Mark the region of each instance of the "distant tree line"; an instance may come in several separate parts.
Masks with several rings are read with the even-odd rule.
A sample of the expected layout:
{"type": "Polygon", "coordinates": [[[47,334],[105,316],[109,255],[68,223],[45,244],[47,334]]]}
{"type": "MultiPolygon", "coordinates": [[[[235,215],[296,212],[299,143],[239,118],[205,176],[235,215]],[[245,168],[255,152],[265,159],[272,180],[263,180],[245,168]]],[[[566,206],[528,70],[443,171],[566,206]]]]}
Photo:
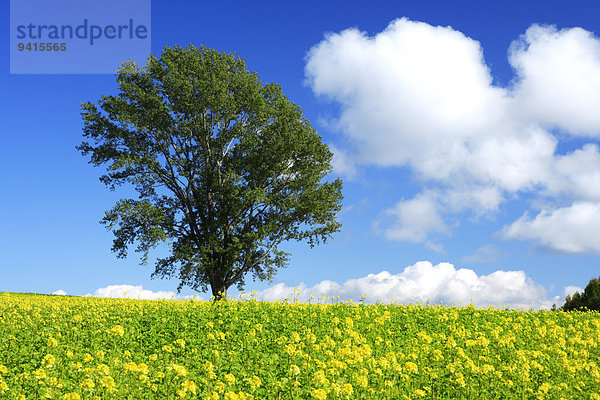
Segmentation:
{"type": "Polygon", "coordinates": [[[596,310],[600,311],[600,278],[595,278],[590,280],[590,281],[582,293],[577,292],[570,296],[566,296],[565,303],[561,308],[562,311],[575,311],[596,310]]]}

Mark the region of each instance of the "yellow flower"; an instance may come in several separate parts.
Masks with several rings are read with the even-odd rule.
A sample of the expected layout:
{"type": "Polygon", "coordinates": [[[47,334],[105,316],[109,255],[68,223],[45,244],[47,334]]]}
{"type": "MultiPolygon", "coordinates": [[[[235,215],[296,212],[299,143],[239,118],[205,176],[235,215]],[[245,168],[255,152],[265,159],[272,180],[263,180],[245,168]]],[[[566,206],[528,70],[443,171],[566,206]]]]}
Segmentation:
{"type": "Polygon", "coordinates": [[[346,396],[351,396],[354,392],[352,385],[349,383],[347,383],[342,385],[342,394],[346,396]]]}
{"type": "Polygon", "coordinates": [[[464,377],[462,373],[456,373],[456,380],[457,384],[461,386],[461,387],[465,387],[466,385],[466,381],[465,383],[464,377]]]}
{"type": "Polygon", "coordinates": [[[41,364],[47,368],[49,368],[53,367],[56,361],[54,356],[51,354],[47,354],[43,359],[41,364]]]}
{"type": "Polygon", "coordinates": [[[116,391],[114,379],[110,376],[104,376],[106,377],[102,378],[100,382],[103,387],[107,389],[110,393],[112,393],[116,391]]]}
{"type": "Polygon", "coordinates": [[[404,369],[409,373],[416,373],[418,370],[418,368],[416,364],[412,362],[408,361],[407,361],[404,366],[404,369]]]}
{"type": "Polygon", "coordinates": [[[215,383],[215,390],[220,393],[221,392],[223,392],[225,388],[225,384],[223,382],[219,381],[215,383]]]}
{"type": "Polygon", "coordinates": [[[104,375],[108,375],[110,372],[110,368],[105,364],[99,364],[96,366],[96,370],[100,373],[104,375]]]}
{"type": "Polygon", "coordinates": [[[495,371],[495,367],[494,366],[489,364],[485,364],[482,368],[483,375],[484,374],[486,374],[490,372],[494,372],[495,371]]]}
{"type": "Polygon", "coordinates": [[[89,362],[93,361],[94,357],[91,354],[87,353],[83,355],[83,361],[87,363],[88,362],[89,362]]]}
{"type": "Polygon", "coordinates": [[[545,394],[551,389],[551,386],[548,382],[544,383],[539,387],[538,391],[545,394]]]}
{"type": "Polygon", "coordinates": [[[182,349],[185,348],[185,340],[183,339],[179,339],[175,340],[175,343],[179,345],[182,349]]]}
{"type": "Polygon", "coordinates": [[[90,379],[89,378],[82,381],[83,382],[79,385],[85,390],[93,391],[91,390],[93,390],[95,386],[94,382],[90,379]]]}
{"type": "Polygon", "coordinates": [[[235,376],[231,374],[226,374],[224,377],[225,382],[229,385],[233,385],[235,382],[235,376]]]}
{"type": "Polygon", "coordinates": [[[124,334],[124,328],[120,325],[116,325],[109,330],[109,334],[110,333],[116,336],[121,336],[121,338],[124,334]]]}
{"type": "Polygon", "coordinates": [[[262,383],[260,378],[255,375],[253,375],[252,378],[249,379],[249,383],[252,388],[253,389],[254,389],[258,388],[261,384],[262,383]]]}
{"type": "Polygon", "coordinates": [[[47,377],[46,372],[42,369],[38,369],[34,371],[33,370],[32,375],[33,375],[39,380],[43,379],[47,377]]]}
{"type": "Polygon", "coordinates": [[[287,344],[284,349],[287,354],[292,357],[296,354],[296,345],[292,344],[287,344]]]}
{"type": "Polygon", "coordinates": [[[173,370],[177,376],[186,376],[186,368],[180,365],[174,364],[167,368],[170,370],[173,370]]]}
{"type": "Polygon", "coordinates": [[[70,393],[65,394],[64,399],[67,400],[81,400],[81,399],[80,395],[74,392],[70,392],[70,393]]]}
{"type": "Polygon", "coordinates": [[[426,392],[420,389],[416,389],[414,392],[415,396],[420,397],[424,397],[426,394],[426,392]]]}
{"type": "Polygon", "coordinates": [[[290,373],[294,375],[298,375],[300,372],[300,370],[298,366],[296,365],[291,365],[290,368],[290,373]]]}
{"type": "Polygon", "coordinates": [[[134,362],[129,362],[123,365],[125,371],[129,372],[132,371],[136,371],[137,369],[137,364],[134,362]]]}
{"type": "Polygon", "coordinates": [[[139,363],[137,367],[137,372],[138,372],[142,374],[147,375],[149,372],[149,368],[147,364],[143,363],[139,363]]]}
{"type": "Polygon", "coordinates": [[[341,386],[338,384],[334,382],[331,385],[330,393],[331,392],[332,392],[337,396],[339,396],[341,393],[341,386]]]}
{"type": "Polygon", "coordinates": [[[317,370],[313,375],[314,380],[319,383],[325,385],[329,383],[329,380],[327,379],[323,370],[317,370]]]}
{"type": "Polygon", "coordinates": [[[321,389],[312,389],[311,394],[312,397],[321,400],[323,400],[327,398],[327,394],[325,390],[321,389]]]}
{"type": "Polygon", "coordinates": [[[152,361],[156,361],[158,357],[156,354],[151,354],[149,357],[150,360],[152,361]]]}
{"type": "Polygon", "coordinates": [[[55,339],[51,337],[47,339],[47,345],[50,347],[56,347],[58,345],[58,341],[55,339]]]}
{"type": "Polygon", "coordinates": [[[417,333],[417,337],[423,342],[428,343],[428,344],[432,342],[432,338],[425,332],[421,331],[417,333]]]}
{"type": "Polygon", "coordinates": [[[0,379],[0,389],[3,393],[4,392],[9,390],[9,388],[5,381],[4,381],[0,379]]]}
{"type": "Polygon", "coordinates": [[[143,363],[137,364],[134,362],[129,362],[125,364],[124,363],[124,368],[126,371],[137,372],[141,374],[148,374],[149,370],[147,364],[143,363]]]}
{"type": "Polygon", "coordinates": [[[235,392],[227,391],[224,396],[225,400],[238,400],[238,397],[236,393],[235,392]]]}
{"type": "Polygon", "coordinates": [[[166,345],[162,347],[162,350],[168,353],[172,353],[172,347],[170,345],[166,345]]]}
{"type": "Polygon", "coordinates": [[[62,380],[61,380],[56,377],[49,377],[47,383],[47,385],[53,387],[61,388],[63,387],[62,380]]]}
{"type": "Polygon", "coordinates": [[[206,361],[203,366],[203,368],[205,371],[210,373],[214,371],[214,366],[210,361],[206,361]]]}
{"type": "Polygon", "coordinates": [[[8,371],[7,367],[3,365],[0,364],[0,374],[6,374],[8,371]]]}
{"type": "Polygon", "coordinates": [[[368,377],[364,375],[359,375],[356,380],[359,386],[365,388],[363,387],[367,387],[368,383],[368,377]]]}
{"type": "Polygon", "coordinates": [[[197,386],[195,382],[191,380],[187,380],[183,382],[181,386],[186,392],[190,392],[194,394],[195,395],[196,394],[197,386]]]}

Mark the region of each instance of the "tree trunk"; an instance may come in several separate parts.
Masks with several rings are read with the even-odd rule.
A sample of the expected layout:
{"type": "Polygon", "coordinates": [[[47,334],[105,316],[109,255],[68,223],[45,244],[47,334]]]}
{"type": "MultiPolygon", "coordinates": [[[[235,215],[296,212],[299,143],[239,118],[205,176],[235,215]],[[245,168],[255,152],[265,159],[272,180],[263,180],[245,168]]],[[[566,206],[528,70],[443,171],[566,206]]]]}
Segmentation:
{"type": "Polygon", "coordinates": [[[227,287],[221,284],[211,284],[211,288],[214,302],[215,301],[227,300],[227,287]]]}

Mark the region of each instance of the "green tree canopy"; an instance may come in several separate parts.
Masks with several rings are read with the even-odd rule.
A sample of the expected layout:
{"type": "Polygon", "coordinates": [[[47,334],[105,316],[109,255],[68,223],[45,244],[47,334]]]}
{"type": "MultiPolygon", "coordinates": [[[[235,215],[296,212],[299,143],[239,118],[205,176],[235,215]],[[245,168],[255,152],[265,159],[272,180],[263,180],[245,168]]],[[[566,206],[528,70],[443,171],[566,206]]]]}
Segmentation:
{"type": "Polygon", "coordinates": [[[571,296],[567,296],[564,304],[562,310],[566,311],[579,310],[596,310],[600,311],[600,278],[595,278],[590,280],[583,293],[576,292],[571,296]]]}
{"type": "Polygon", "coordinates": [[[163,241],[170,246],[169,256],[157,259],[152,277],[175,277],[179,279],[178,292],[186,285],[197,291],[206,291],[209,285],[216,299],[224,297],[228,288],[235,283],[241,291],[247,273],[261,280],[271,280],[277,268],[287,266],[289,254],[277,249],[281,243],[290,240],[306,240],[311,247],[325,241],[341,227],[335,216],[341,208],[342,180],[323,181],[331,169],[332,154],[303,114],[301,108],[287,99],[279,85],[262,83],[256,73],[248,70],[243,58],[202,47],[166,47],[159,58],[151,54],[144,69],[132,62],[124,63],[117,71],[118,95],[101,96],[98,104],[82,103],[85,141],[76,148],[96,166],[106,165],[107,173],[99,179],[111,189],[126,183],[132,184],[139,195],[137,199],[121,199],[101,220],[115,235],[112,249],[121,258],[126,257],[129,246],[137,243],[136,251],[142,253],[142,264],[147,263],[149,251],[163,241]]]}

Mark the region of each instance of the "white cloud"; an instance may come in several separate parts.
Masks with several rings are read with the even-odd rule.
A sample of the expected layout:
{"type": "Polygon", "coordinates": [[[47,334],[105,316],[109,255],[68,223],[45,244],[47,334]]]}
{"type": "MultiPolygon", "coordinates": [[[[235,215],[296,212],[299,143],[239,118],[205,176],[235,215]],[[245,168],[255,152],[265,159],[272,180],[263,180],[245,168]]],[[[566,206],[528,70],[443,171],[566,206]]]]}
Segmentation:
{"type": "Polygon", "coordinates": [[[122,298],[154,300],[163,299],[173,299],[178,298],[175,292],[169,291],[160,291],[154,292],[150,290],[143,289],[142,285],[137,286],[129,285],[110,285],[106,287],[97,289],[93,294],[88,294],[85,296],[99,297],[122,298]]]}
{"type": "Polygon", "coordinates": [[[561,252],[570,253],[600,252],[600,241],[598,241],[598,232],[600,224],[600,203],[578,202],[568,207],[551,210],[542,210],[533,220],[526,214],[509,226],[505,227],[502,233],[505,239],[534,240],[544,247],[561,252]]]}
{"type": "Polygon", "coordinates": [[[582,148],[565,155],[558,156],[554,168],[554,179],[550,181],[546,184],[546,189],[549,195],[554,196],[562,196],[567,198],[588,201],[600,202],[600,155],[597,144],[586,144],[582,148]]]}
{"type": "Polygon", "coordinates": [[[60,289],[55,291],[51,294],[53,295],[57,295],[64,296],[68,294],[64,291],[64,290],[60,289]]]}
{"type": "Polygon", "coordinates": [[[471,255],[467,255],[462,258],[462,261],[466,263],[487,263],[497,261],[501,256],[500,252],[496,246],[492,244],[488,244],[479,248],[471,255]]]}
{"type": "Polygon", "coordinates": [[[515,95],[521,107],[521,111],[537,121],[551,126],[555,126],[576,135],[600,136],[600,58],[600,42],[592,33],[580,28],[563,29],[559,31],[554,26],[545,26],[533,25],[510,46],[509,58],[519,77],[515,90],[515,95]]]}
{"type": "Polygon", "coordinates": [[[353,299],[356,303],[366,294],[366,303],[375,303],[378,299],[385,304],[394,301],[401,303],[416,303],[420,301],[435,303],[442,301],[447,304],[463,305],[472,304],[481,307],[492,305],[533,308],[550,308],[557,298],[548,298],[545,289],[528,278],[523,271],[497,271],[491,274],[478,276],[472,269],[457,269],[450,263],[441,263],[435,266],[424,260],[408,267],[396,275],[386,271],[355,279],[351,279],[341,284],[331,281],[323,281],[311,287],[301,284],[297,286],[290,286],[280,282],[265,290],[255,293],[254,297],[260,300],[271,301],[295,298],[305,302],[313,296],[318,300],[323,295],[332,298],[339,295],[341,301],[353,299]],[[294,295],[294,289],[299,291],[300,295],[294,295]]]}
{"type": "Polygon", "coordinates": [[[477,42],[450,28],[435,27],[422,23],[401,19],[391,23],[385,31],[371,38],[353,28],[330,36],[309,51],[306,67],[307,80],[315,93],[339,102],[343,108],[338,124],[353,140],[366,146],[358,159],[380,165],[400,165],[413,161],[429,151],[431,146],[444,152],[442,159],[462,159],[468,152],[460,141],[489,125],[488,119],[498,119],[500,115],[490,104],[497,105],[503,102],[504,91],[490,86],[491,78],[488,70],[483,62],[481,48],[477,42]]]}
{"type": "Polygon", "coordinates": [[[577,292],[582,293],[584,292],[584,289],[580,287],[576,286],[566,286],[563,291],[563,298],[566,298],[567,296],[571,296],[577,292]]]}
{"type": "Polygon", "coordinates": [[[404,19],[393,21],[383,32],[372,37],[353,29],[329,35],[309,51],[305,70],[308,82],[316,94],[325,96],[341,104],[341,112],[337,126],[358,146],[355,162],[382,166],[409,165],[424,179],[446,182],[493,183],[502,188],[513,190],[537,183],[543,175],[543,167],[554,152],[555,140],[545,131],[535,126],[525,125],[511,117],[513,104],[507,90],[494,86],[479,43],[448,27],[437,27],[404,19]]]}
{"type": "Polygon", "coordinates": [[[332,161],[332,165],[335,172],[340,175],[344,176],[349,179],[354,178],[357,172],[355,163],[353,162],[351,157],[350,157],[342,150],[333,145],[329,145],[329,149],[334,155],[332,161]]]}
{"type": "MultiPolygon", "coordinates": [[[[558,30],[534,25],[509,47],[509,60],[516,74],[510,87],[500,87],[494,84],[479,42],[449,27],[437,27],[403,18],[394,21],[382,32],[372,36],[355,29],[330,34],[308,51],[305,68],[306,80],[316,95],[325,97],[340,105],[340,112],[334,125],[346,136],[348,147],[334,149],[337,158],[336,171],[346,174],[361,165],[409,167],[423,187],[422,193],[383,212],[382,219],[392,218],[381,232],[390,239],[430,243],[430,233],[450,233],[444,222],[447,215],[470,211],[477,215],[496,212],[506,199],[517,199],[525,192],[532,199],[557,206],[586,202],[600,204],[600,153],[596,144],[588,144],[567,155],[556,154],[557,144],[566,136],[557,136],[550,129],[557,127],[565,133],[594,139],[600,136],[600,42],[594,35],[580,28],[558,30]],[[415,217],[412,210],[423,218],[415,217]]],[[[600,225],[583,224],[584,231],[575,233],[584,243],[561,244],[560,219],[540,214],[548,230],[525,229],[526,219],[517,220],[514,234],[504,236],[539,241],[557,251],[575,252],[595,250],[584,237],[600,236],[600,225]]]]}
{"type": "Polygon", "coordinates": [[[438,206],[435,200],[435,195],[431,193],[423,193],[412,199],[400,201],[394,207],[386,210],[382,219],[376,224],[376,228],[382,230],[385,236],[390,239],[405,240],[416,242],[421,242],[426,240],[429,235],[433,232],[443,233],[447,234],[449,230],[439,214],[437,208],[438,206]]]}

